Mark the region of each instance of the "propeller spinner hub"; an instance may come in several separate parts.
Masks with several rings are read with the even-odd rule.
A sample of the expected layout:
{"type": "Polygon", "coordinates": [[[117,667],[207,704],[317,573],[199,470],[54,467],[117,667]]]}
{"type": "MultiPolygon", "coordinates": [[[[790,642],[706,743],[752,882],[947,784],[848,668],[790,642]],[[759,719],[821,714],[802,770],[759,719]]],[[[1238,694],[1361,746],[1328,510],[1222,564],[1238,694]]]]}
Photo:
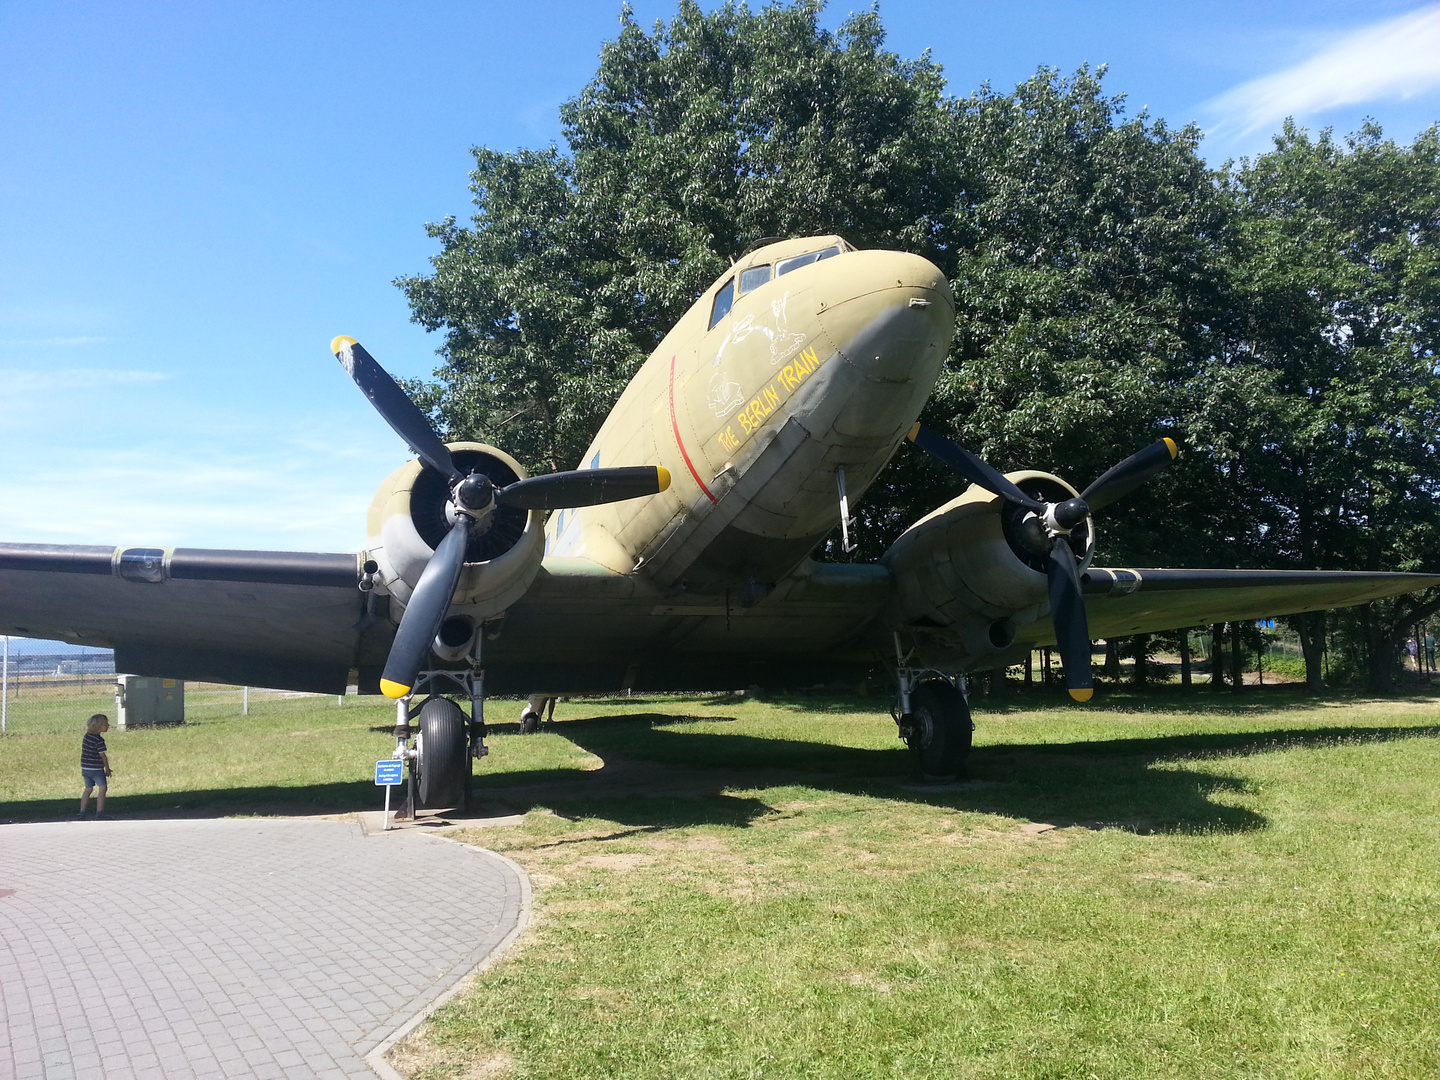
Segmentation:
{"type": "Polygon", "coordinates": [[[472,473],[456,484],[453,490],[453,499],[457,510],[473,514],[485,510],[494,503],[496,489],[488,477],[479,473],[472,473]]]}
{"type": "Polygon", "coordinates": [[[1087,518],[1090,512],[1088,505],[1083,498],[1073,498],[1057,503],[1047,503],[1044,515],[1045,526],[1052,535],[1067,535],[1087,518]]]}

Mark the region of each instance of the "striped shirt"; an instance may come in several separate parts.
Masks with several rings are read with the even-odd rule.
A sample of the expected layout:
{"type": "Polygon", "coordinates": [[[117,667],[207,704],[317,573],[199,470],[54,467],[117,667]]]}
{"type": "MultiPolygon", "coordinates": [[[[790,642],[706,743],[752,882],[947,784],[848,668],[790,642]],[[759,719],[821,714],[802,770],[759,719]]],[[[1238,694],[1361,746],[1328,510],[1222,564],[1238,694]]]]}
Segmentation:
{"type": "Polygon", "coordinates": [[[81,769],[103,769],[105,765],[101,755],[106,752],[106,744],[103,736],[98,733],[85,733],[82,744],[81,769]]]}

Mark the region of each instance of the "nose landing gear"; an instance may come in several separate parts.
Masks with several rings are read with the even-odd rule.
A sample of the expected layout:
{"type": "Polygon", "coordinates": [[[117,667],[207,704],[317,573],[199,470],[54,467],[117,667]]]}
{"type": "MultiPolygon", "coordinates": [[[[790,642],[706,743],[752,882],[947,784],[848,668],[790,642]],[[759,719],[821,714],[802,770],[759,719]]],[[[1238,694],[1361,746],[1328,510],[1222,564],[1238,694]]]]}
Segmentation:
{"type": "Polygon", "coordinates": [[[479,666],[479,638],[477,634],[469,672],[440,669],[419,672],[415,686],[428,694],[418,705],[413,705],[417,693],[397,700],[396,748],[393,756],[409,762],[410,769],[405,802],[395,815],[396,820],[414,819],[417,806],[429,809],[470,809],[473,762],[489,754],[485,741],[483,673],[479,666]],[[446,682],[471,704],[468,720],[458,701],[440,695],[446,682]],[[412,719],[417,725],[413,748],[409,745],[412,732],[412,719]]]}

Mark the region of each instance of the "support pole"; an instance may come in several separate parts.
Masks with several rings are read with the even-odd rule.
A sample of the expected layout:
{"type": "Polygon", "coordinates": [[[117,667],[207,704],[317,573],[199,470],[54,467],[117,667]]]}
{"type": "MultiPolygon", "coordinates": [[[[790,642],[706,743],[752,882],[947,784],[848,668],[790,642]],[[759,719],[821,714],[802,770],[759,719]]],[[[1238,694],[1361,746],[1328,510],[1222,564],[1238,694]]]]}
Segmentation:
{"type": "Polygon", "coordinates": [[[852,542],[850,532],[853,522],[850,515],[844,467],[838,467],[835,472],[840,513],[840,523],[842,532],[841,541],[842,550],[848,554],[858,550],[858,542],[852,542]]]}
{"type": "Polygon", "coordinates": [[[396,724],[394,732],[397,742],[394,756],[408,762],[409,766],[406,772],[406,795],[401,807],[396,814],[396,820],[415,820],[415,769],[418,755],[408,749],[408,740],[410,736],[409,718],[410,696],[396,699],[396,724]]]}
{"type": "Polygon", "coordinates": [[[249,689],[248,685],[243,688],[242,705],[242,715],[249,716],[249,689]]]}
{"type": "Polygon", "coordinates": [[[3,650],[3,665],[0,665],[0,736],[8,732],[8,682],[9,660],[9,636],[5,636],[3,650]]]}

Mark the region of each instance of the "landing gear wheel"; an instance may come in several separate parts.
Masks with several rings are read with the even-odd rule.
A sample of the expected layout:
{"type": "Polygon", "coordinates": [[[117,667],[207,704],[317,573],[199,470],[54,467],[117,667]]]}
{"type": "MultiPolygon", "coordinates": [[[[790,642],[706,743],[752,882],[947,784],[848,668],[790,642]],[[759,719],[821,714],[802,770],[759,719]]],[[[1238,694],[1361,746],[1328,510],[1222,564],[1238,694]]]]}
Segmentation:
{"type": "Polygon", "coordinates": [[[522,713],[520,724],[520,733],[526,735],[538,733],[541,729],[542,719],[541,715],[527,708],[522,713]]]}
{"type": "Polygon", "coordinates": [[[911,733],[906,739],[917,771],[924,777],[938,779],[958,779],[964,777],[973,736],[973,727],[969,710],[962,694],[948,681],[933,679],[919,684],[911,695],[911,733]]]}
{"type": "Polygon", "coordinates": [[[417,769],[420,804],[428,808],[458,808],[465,806],[470,770],[468,750],[468,719],[460,707],[451,699],[436,697],[423,703],[418,716],[419,729],[417,769]]]}

